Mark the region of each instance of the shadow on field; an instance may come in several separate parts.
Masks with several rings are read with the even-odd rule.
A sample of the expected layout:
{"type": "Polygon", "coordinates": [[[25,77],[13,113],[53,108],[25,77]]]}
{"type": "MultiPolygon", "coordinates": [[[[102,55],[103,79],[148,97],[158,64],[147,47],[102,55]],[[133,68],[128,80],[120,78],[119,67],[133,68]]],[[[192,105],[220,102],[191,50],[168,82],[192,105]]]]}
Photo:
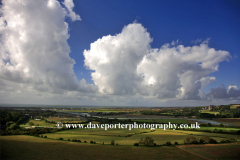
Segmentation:
{"type": "Polygon", "coordinates": [[[97,145],[69,142],[62,142],[54,140],[40,138],[28,136],[0,136],[1,142],[1,159],[4,160],[14,159],[15,160],[26,160],[30,159],[39,160],[45,160],[49,159],[54,160],[59,160],[90,159],[189,159],[200,160],[204,158],[202,158],[179,149],[175,147],[169,147],[165,146],[161,147],[145,147],[123,146],[115,146],[105,145],[95,144],[97,145]]]}

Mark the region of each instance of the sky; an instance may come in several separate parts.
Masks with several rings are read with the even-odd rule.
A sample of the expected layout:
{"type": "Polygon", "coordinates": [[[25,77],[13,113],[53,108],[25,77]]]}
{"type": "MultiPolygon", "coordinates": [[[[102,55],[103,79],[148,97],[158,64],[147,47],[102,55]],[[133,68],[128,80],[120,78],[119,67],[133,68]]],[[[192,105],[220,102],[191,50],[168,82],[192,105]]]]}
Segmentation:
{"type": "Polygon", "coordinates": [[[239,61],[240,53],[240,2],[236,0],[181,0],[165,0],[159,1],[151,0],[38,0],[2,0],[0,10],[0,104],[32,104],[55,105],[118,106],[197,106],[231,104],[240,104],[240,76],[239,71],[240,65],[239,61]]]}

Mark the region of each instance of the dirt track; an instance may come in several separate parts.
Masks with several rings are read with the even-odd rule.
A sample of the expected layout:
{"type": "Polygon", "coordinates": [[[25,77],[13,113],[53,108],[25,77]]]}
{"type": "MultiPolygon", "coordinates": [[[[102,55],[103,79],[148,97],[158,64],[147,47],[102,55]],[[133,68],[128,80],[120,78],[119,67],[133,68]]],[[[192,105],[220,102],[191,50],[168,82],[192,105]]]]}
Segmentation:
{"type": "Polygon", "coordinates": [[[187,150],[180,146],[175,146],[178,148],[182,150],[195,155],[205,159],[207,160],[211,160],[211,159],[198,154],[192,152],[187,150]]]}
{"type": "Polygon", "coordinates": [[[191,151],[185,149],[183,148],[199,147],[197,148],[202,147],[210,147],[219,146],[234,145],[240,145],[238,141],[237,143],[233,143],[221,144],[206,144],[192,145],[183,145],[175,146],[178,148],[185,151],[198,156],[207,160],[211,160],[212,159],[203,156],[199,154],[191,152],[191,151]]]}

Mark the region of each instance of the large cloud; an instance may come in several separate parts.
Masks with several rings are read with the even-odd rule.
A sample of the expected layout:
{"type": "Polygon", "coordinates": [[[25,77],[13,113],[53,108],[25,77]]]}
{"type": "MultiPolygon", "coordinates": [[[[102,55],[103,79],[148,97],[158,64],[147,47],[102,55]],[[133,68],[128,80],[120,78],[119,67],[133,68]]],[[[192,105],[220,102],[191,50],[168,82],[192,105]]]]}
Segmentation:
{"type": "Polygon", "coordinates": [[[230,85],[227,90],[227,88],[225,87],[226,86],[222,84],[222,86],[217,88],[211,88],[211,92],[207,95],[212,96],[212,98],[229,98],[233,99],[238,98],[240,97],[240,91],[236,85],[230,85]]]}
{"type": "Polygon", "coordinates": [[[68,16],[73,20],[80,20],[80,16],[76,14],[72,11],[73,5],[74,7],[72,0],[66,0],[63,2],[68,10],[64,9],[57,0],[13,0],[2,0],[3,4],[0,11],[2,15],[0,18],[0,66],[0,78],[6,81],[13,81],[19,83],[27,83],[29,88],[34,88],[39,91],[60,92],[60,90],[91,92],[95,91],[94,85],[87,85],[85,80],[78,81],[73,70],[74,60],[69,57],[70,49],[66,40],[69,38],[68,29],[68,25],[65,21],[65,17],[68,16]]]}
{"type": "Polygon", "coordinates": [[[202,86],[206,86],[210,83],[216,79],[213,77],[208,77],[209,74],[213,72],[218,70],[218,66],[220,62],[225,60],[229,57],[229,53],[225,51],[217,51],[213,48],[209,48],[207,44],[200,44],[200,46],[184,47],[183,45],[173,46],[167,44],[158,49],[153,49],[149,54],[144,57],[142,62],[138,65],[138,72],[144,74],[144,80],[145,84],[152,87],[153,95],[156,95],[160,98],[172,98],[176,97],[182,99],[200,99],[200,89],[202,89],[202,86]]]}
{"type": "Polygon", "coordinates": [[[92,74],[92,78],[97,86],[98,86],[101,93],[116,94],[126,95],[131,94],[136,94],[141,91],[138,84],[142,82],[142,76],[137,73],[137,68],[138,64],[143,60],[144,55],[150,51],[150,44],[149,44],[152,40],[148,32],[143,28],[141,24],[133,23],[123,28],[122,33],[112,36],[111,35],[105,36],[95,42],[91,44],[91,48],[89,51],[85,50],[84,52],[85,60],[85,65],[90,69],[96,71],[92,74]]]}
{"type": "Polygon", "coordinates": [[[84,50],[85,64],[90,70],[96,71],[92,73],[92,78],[97,86],[98,86],[101,93],[125,95],[125,94],[154,96],[163,99],[169,98],[188,99],[199,99],[205,96],[201,90],[211,82],[215,81],[215,77],[209,77],[209,74],[218,70],[219,63],[229,58],[230,54],[226,51],[216,50],[213,48],[209,48],[207,43],[205,42],[197,46],[187,47],[177,44],[178,42],[163,45],[160,49],[151,49],[150,46],[151,39],[150,35],[142,25],[138,23],[133,23],[123,28],[122,32],[116,35],[112,36],[111,35],[105,36],[91,44],[90,50],[84,50]]]}

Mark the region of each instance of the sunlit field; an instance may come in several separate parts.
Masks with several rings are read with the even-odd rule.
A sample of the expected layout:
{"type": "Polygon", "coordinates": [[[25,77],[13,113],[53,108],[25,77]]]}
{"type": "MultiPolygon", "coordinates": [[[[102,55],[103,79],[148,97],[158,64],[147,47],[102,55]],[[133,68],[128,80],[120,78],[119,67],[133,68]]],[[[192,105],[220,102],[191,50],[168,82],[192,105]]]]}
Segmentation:
{"type": "Polygon", "coordinates": [[[45,134],[48,138],[55,139],[63,138],[64,140],[73,139],[77,139],[82,141],[88,141],[86,142],[94,141],[97,143],[101,143],[110,144],[110,141],[113,140],[120,145],[132,145],[137,142],[143,137],[152,137],[157,145],[161,145],[166,143],[166,141],[171,141],[172,143],[177,142],[180,144],[184,144],[184,141],[187,137],[192,136],[197,137],[195,138],[200,138],[204,136],[207,136],[216,140],[219,142],[222,140],[227,140],[225,139],[233,138],[237,140],[238,141],[240,141],[240,136],[238,135],[223,134],[215,133],[202,132],[192,131],[174,130],[170,130],[156,129],[155,131],[151,132],[151,130],[147,129],[133,129],[130,131],[127,129],[109,129],[106,131],[103,129],[72,129],[70,130],[53,133],[44,134],[45,137],[45,134]]]}
{"type": "Polygon", "coordinates": [[[207,113],[216,115],[217,114],[221,114],[219,112],[215,111],[204,110],[200,110],[201,113],[207,113]]]}

